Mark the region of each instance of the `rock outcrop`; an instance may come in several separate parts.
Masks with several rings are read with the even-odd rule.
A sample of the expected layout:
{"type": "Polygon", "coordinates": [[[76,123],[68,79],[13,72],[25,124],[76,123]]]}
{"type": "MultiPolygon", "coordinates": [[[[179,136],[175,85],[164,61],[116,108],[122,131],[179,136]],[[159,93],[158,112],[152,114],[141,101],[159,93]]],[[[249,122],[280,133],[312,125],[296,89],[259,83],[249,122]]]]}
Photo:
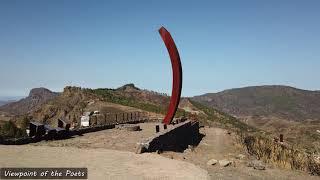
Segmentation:
{"type": "Polygon", "coordinates": [[[41,105],[53,99],[58,96],[59,93],[53,92],[45,88],[35,88],[30,91],[29,96],[16,102],[13,102],[0,107],[0,111],[7,112],[16,115],[24,115],[39,108],[41,105]]]}

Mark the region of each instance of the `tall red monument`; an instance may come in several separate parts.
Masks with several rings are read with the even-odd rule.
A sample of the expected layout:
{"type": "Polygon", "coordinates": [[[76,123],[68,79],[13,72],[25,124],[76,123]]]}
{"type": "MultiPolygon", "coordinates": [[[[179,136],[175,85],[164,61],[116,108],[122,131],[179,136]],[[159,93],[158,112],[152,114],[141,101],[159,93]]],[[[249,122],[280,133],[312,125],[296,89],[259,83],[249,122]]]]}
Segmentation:
{"type": "Polygon", "coordinates": [[[173,119],[178,107],[181,96],[182,84],[182,68],[180,58],[177,47],[176,47],[175,43],[170,34],[164,27],[159,28],[159,32],[164,42],[169,54],[171,62],[173,74],[173,78],[172,93],[168,110],[166,115],[163,121],[164,124],[170,124],[173,119]]]}

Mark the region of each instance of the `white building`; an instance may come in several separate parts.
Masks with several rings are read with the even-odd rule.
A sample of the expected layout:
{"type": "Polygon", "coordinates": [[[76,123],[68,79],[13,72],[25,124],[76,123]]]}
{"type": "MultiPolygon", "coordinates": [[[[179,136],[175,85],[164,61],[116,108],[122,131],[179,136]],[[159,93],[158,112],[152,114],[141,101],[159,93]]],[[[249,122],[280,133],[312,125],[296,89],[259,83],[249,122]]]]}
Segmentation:
{"type": "Polygon", "coordinates": [[[81,116],[81,127],[88,127],[90,124],[90,117],[88,116],[81,116]]]}

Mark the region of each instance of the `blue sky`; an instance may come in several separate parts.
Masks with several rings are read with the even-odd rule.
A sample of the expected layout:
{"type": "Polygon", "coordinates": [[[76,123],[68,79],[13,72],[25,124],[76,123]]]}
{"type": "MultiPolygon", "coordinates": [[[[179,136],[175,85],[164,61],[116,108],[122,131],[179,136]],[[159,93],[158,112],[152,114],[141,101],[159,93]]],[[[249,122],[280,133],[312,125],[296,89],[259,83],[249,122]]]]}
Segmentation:
{"type": "Polygon", "coordinates": [[[27,95],[30,89],[36,87],[46,87],[55,91],[62,91],[63,87],[69,85],[94,88],[101,87],[115,88],[126,83],[135,83],[138,87],[167,93],[171,93],[171,65],[167,51],[157,31],[161,26],[165,26],[171,33],[179,50],[183,67],[183,96],[190,96],[227,89],[247,86],[275,84],[288,85],[304,89],[319,90],[320,64],[320,1],[316,0],[300,1],[291,0],[259,1],[175,1],[112,1],[52,0],[26,1],[0,0],[0,96],[16,96],[27,95]]]}

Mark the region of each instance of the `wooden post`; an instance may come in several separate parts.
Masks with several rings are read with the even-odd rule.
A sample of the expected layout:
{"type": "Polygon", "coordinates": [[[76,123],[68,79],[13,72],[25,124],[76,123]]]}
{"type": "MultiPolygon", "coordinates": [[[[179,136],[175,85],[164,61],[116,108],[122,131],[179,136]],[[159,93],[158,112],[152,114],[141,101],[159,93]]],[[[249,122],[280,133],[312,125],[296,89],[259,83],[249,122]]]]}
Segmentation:
{"type": "Polygon", "coordinates": [[[115,119],[116,123],[118,122],[117,119],[117,112],[115,115],[115,119]]]}
{"type": "Polygon", "coordinates": [[[165,124],[163,125],[164,129],[167,129],[167,125],[165,124]]]}

